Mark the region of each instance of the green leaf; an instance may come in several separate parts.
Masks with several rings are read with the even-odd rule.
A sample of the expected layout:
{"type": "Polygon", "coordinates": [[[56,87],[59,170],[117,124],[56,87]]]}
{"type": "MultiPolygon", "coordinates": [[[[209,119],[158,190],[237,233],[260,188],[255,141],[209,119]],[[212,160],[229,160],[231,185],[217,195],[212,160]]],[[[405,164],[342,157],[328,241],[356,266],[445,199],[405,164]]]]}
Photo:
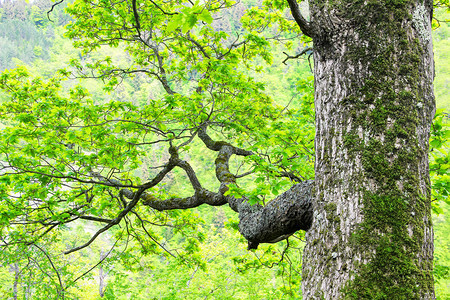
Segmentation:
{"type": "Polygon", "coordinates": [[[185,34],[194,27],[198,19],[197,20],[197,15],[193,14],[188,14],[184,20],[183,27],[182,25],[182,30],[183,34],[185,34]]]}
{"type": "Polygon", "coordinates": [[[180,13],[179,15],[173,16],[169,22],[167,26],[167,31],[169,32],[173,32],[180,27],[180,23],[182,19],[182,15],[180,13]]]}
{"type": "Polygon", "coordinates": [[[442,144],[440,140],[434,139],[430,141],[430,146],[434,148],[439,148],[441,145],[442,144]]]}
{"type": "Polygon", "coordinates": [[[198,19],[205,22],[209,24],[211,24],[213,20],[213,18],[209,10],[204,9],[198,16],[198,19]]]}

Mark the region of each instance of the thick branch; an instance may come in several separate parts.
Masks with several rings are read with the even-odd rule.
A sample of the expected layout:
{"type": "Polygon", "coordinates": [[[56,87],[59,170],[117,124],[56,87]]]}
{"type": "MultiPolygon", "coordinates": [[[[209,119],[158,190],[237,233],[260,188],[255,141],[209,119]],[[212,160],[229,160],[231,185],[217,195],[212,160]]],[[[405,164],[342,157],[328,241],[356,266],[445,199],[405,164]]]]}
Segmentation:
{"type": "MultiPolygon", "coordinates": [[[[294,186],[264,206],[258,204],[250,205],[246,197],[239,198],[224,195],[229,185],[236,182],[236,177],[229,171],[229,160],[232,155],[249,155],[253,153],[233,146],[228,143],[213,141],[203,128],[198,134],[200,138],[208,148],[219,153],[215,162],[216,168],[216,176],[221,184],[218,193],[209,191],[202,187],[193,169],[189,163],[180,159],[176,147],[171,147],[169,151],[171,156],[165,168],[151,181],[144,185],[135,193],[128,189],[121,189],[119,195],[132,200],[118,216],[98,232],[94,236],[89,242],[77,249],[79,249],[88,245],[102,232],[119,222],[122,217],[133,208],[139,198],[143,204],[159,211],[193,208],[203,204],[214,206],[224,205],[228,203],[231,208],[239,214],[239,231],[248,241],[248,249],[256,249],[260,243],[274,243],[286,238],[298,230],[307,230],[311,227],[313,213],[312,206],[312,193],[313,181],[304,181],[294,186]],[[165,175],[175,167],[180,167],[185,171],[194,189],[194,196],[183,198],[160,199],[144,191],[160,182],[165,175]]],[[[112,185],[121,186],[119,181],[103,178],[112,185]]]]}
{"type": "Polygon", "coordinates": [[[213,206],[219,206],[224,205],[228,203],[226,197],[219,193],[215,193],[207,190],[203,188],[201,192],[196,192],[193,196],[184,198],[174,198],[162,200],[157,198],[152,195],[146,193],[141,196],[143,204],[148,206],[159,211],[171,210],[178,209],[187,209],[197,207],[203,204],[207,204],[213,206]]]}
{"type": "MultiPolygon", "coordinates": [[[[219,153],[215,161],[215,169],[217,178],[221,184],[219,192],[223,195],[228,189],[228,185],[236,182],[235,176],[230,172],[229,167],[229,160],[232,155],[248,156],[253,154],[252,152],[247,150],[236,147],[226,142],[220,141],[216,141],[212,140],[210,136],[206,132],[206,126],[202,127],[204,128],[199,129],[198,136],[209,149],[214,151],[218,151],[219,153]]],[[[242,201],[239,200],[230,202],[230,206],[233,210],[238,211],[237,206],[242,201]]]]}
{"type": "Polygon", "coordinates": [[[306,20],[301,13],[299,8],[298,5],[297,0],[287,0],[288,3],[291,11],[291,13],[303,33],[304,34],[310,37],[313,37],[314,33],[311,23],[306,20]]]}
{"type": "Polygon", "coordinates": [[[260,243],[274,243],[284,239],[299,230],[307,230],[311,227],[313,214],[312,203],[312,193],[313,181],[306,181],[295,185],[288,190],[270,202],[266,206],[258,205],[249,205],[246,198],[235,198],[231,196],[225,196],[221,193],[215,193],[204,190],[202,193],[196,193],[194,196],[186,198],[175,198],[164,200],[157,199],[150,195],[142,195],[143,204],[147,205],[160,211],[178,209],[186,209],[196,207],[202,204],[206,204],[214,206],[220,206],[228,203],[233,209],[239,213],[239,231],[248,241],[248,249],[256,249],[260,243]]]}
{"type": "MultiPolygon", "coordinates": [[[[311,227],[313,213],[312,206],[312,193],[313,181],[305,181],[296,185],[270,202],[266,206],[256,205],[250,205],[245,197],[241,198],[237,198],[227,195],[226,200],[234,211],[238,212],[240,221],[239,226],[239,230],[244,237],[248,240],[248,249],[256,249],[260,243],[265,243],[276,242],[286,238],[290,235],[299,230],[307,230],[311,227]]],[[[206,130],[204,129],[197,133],[208,148],[215,151],[220,151],[215,162],[216,166],[216,177],[221,183],[219,193],[224,194],[228,189],[228,184],[235,183],[236,178],[229,170],[229,159],[233,154],[244,155],[251,155],[252,152],[237,148],[227,143],[214,141],[206,134],[206,130]]]]}
{"type": "Polygon", "coordinates": [[[248,205],[246,201],[242,203],[239,212],[239,231],[248,241],[248,249],[256,249],[260,243],[268,243],[277,242],[289,236],[299,230],[307,230],[311,227],[313,214],[312,203],[312,188],[314,185],[314,181],[306,181],[295,185],[285,192],[270,202],[265,206],[256,205],[252,206],[248,205]]]}
{"type": "MultiPolygon", "coordinates": [[[[171,152],[171,160],[173,165],[182,168],[186,173],[195,192],[193,196],[184,198],[174,198],[162,200],[157,198],[150,194],[144,192],[140,195],[143,204],[160,211],[178,209],[184,209],[193,208],[205,204],[213,206],[218,206],[226,204],[227,202],[226,198],[220,193],[215,193],[203,188],[200,183],[193,169],[188,162],[179,159],[176,148],[172,147],[169,151],[171,152]]],[[[124,189],[121,191],[124,196],[130,199],[132,199],[134,195],[131,191],[124,189]]]]}
{"type": "Polygon", "coordinates": [[[177,166],[181,167],[186,173],[190,181],[190,182],[196,193],[201,191],[203,189],[195,173],[195,172],[189,163],[185,161],[179,161],[177,164],[177,166]]]}
{"type": "Polygon", "coordinates": [[[215,151],[219,151],[221,150],[223,146],[228,146],[232,148],[232,154],[234,154],[242,156],[248,156],[254,154],[250,151],[247,151],[247,150],[236,147],[226,142],[220,141],[213,141],[210,136],[206,133],[206,126],[202,127],[204,128],[199,129],[198,135],[199,137],[207,147],[209,149],[215,151]]]}

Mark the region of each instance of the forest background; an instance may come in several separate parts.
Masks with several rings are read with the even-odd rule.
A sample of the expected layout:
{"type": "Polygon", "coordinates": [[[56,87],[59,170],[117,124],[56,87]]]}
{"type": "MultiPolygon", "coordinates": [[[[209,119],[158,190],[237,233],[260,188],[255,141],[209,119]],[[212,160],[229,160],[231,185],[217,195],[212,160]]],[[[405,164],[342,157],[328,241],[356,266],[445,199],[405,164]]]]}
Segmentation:
{"type": "MultiPolygon", "coordinates": [[[[91,248],[67,255],[61,253],[87,239],[98,229],[83,223],[68,228],[60,239],[41,244],[39,248],[30,248],[28,252],[3,257],[0,267],[0,299],[56,299],[60,288],[63,284],[68,299],[286,299],[301,299],[300,285],[301,281],[302,233],[297,233],[286,242],[261,246],[257,251],[247,251],[244,239],[237,231],[237,214],[225,207],[200,207],[195,209],[170,212],[170,217],[178,222],[170,227],[152,228],[151,237],[143,237],[118,248],[115,238],[121,234],[121,229],[117,228],[99,238],[91,248]],[[179,227],[190,228],[192,235],[191,239],[177,232],[179,227]]],[[[71,17],[63,11],[68,2],[58,6],[47,16],[54,2],[48,0],[24,1],[0,0],[0,72],[23,65],[34,74],[49,78],[75,58],[81,58],[81,54],[64,35],[66,25],[71,22],[71,17]]],[[[283,45],[273,44],[270,51],[275,59],[271,65],[265,64],[251,76],[265,84],[266,90],[278,104],[292,108],[313,120],[313,81],[308,55],[286,61],[283,45]]],[[[450,299],[450,207],[448,203],[448,187],[449,143],[444,140],[430,152],[431,168],[438,166],[440,173],[431,175],[438,192],[434,193],[435,265],[436,299],[450,299]]],[[[450,91],[450,25],[442,21],[433,33],[436,68],[435,91],[438,111],[435,126],[440,133],[449,129],[450,91]]],[[[102,84],[94,80],[73,80],[74,84],[82,84],[100,104],[110,98],[133,99],[138,103],[158,91],[157,84],[138,76],[125,80],[113,90],[106,92],[102,84]]],[[[254,0],[237,3],[224,17],[213,22],[213,27],[233,34],[242,31],[240,19],[249,7],[258,3],[254,0]]],[[[183,195],[184,184],[173,176],[165,180],[165,190],[172,194],[183,195]]],[[[104,47],[102,54],[126,63],[128,58],[123,49],[104,47]]],[[[194,151],[190,158],[193,165],[204,165],[207,160],[215,160],[194,151]]],[[[149,165],[166,154],[155,149],[154,155],[146,160],[149,165]]],[[[305,45],[298,41],[291,45],[292,53],[301,51],[305,45]]],[[[313,161],[309,165],[303,166],[305,173],[313,177],[313,161]]],[[[199,175],[207,182],[211,177],[206,170],[199,170],[199,175]]],[[[435,14],[441,20],[448,18],[445,11],[438,10],[435,14]]],[[[309,135],[313,136],[314,129],[308,121],[304,121],[309,135]]],[[[0,101],[8,96],[0,93],[0,101]]],[[[313,152],[313,143],[308,145],[313,152]]]]}

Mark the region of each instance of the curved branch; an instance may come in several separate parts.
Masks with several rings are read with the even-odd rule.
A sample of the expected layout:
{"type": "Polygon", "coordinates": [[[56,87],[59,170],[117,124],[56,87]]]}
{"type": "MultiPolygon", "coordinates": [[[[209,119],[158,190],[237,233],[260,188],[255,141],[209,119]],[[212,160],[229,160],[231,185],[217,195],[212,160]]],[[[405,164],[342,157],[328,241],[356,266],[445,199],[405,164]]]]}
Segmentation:
{"type": "Polygon", "coordinates": [[[190,182],[196,193],[201,191],[203,189],[195,173],[195,172],[191,166],[187,161],[179,161],[177,164],[177,166],[181,167],[186,173],[190,181],[190,182]]]}
{"type": "Polygon", "coordinates": [[[313,37],[315,33],[313,27],[310,22],[307,21],[302,15],[298,6],[297,0],[287,0],[288,3],[291,11],[291,13],[301,30],[306,36],[313,37]]]}
{"type": "Polygon", "coordinates": [[[226,142],[222,141],[213,141],[210,136],[206,133],[206,124],[199,129],[198,134],[199,137],[207,147],[209,149],[215,151],[219,151],[221,150],[223,146],[228,146],[232,148],[232,154],[234,154],[242,156],[248,156],[253,154],[253,152],[233,146],[230,144],[226,142]]]}
{"type": "Polygon", "coordinates": [[[50,19],[50,13],[53,11],[55,7],[64,2],[64,0],[61,0],[57,2],[52,5],[49,11],[47,11],[47,17],[50,22],[52,22],[54,21],[50,19]]]}
{"type": "MultiPolygon", "coordinates": [[[[182,168],[186,173],[195,192],[193,196],[184,198],[159,199],[149,193],[143,192],[140,197],[143,204],[159,211],[194,208],[203,204],[207,204],[213,206],[220,206],[228,203],[226,197],[221,193],[215,193],[203,188],[190,164],[187,162],[178,158],[177,148],[172,147],[168,150],[171,152],[171,160],[173,165],[182,168]]],[[[132,192],[126,189],[122,189],[121,192],[127,198],[131,199],[135,196],[132,192]]]]}
{"type": "MultiPolygon", "coordinates": [[[[248,249],[256,249],[260,243],[273,243],[284,239],[299,230],[308,230],[312,223],[313,212],[312,203],[312,193],[313,181],[304,181],[295,185],[275,199],[271,201],[265,206],[259,205],[249,205],[247,197],[237,198],[230,196],[224,196],[232,209],[239,213],[239,231],[248,241],[248,249]]],[[[207,147],[212,150],[219,151],[218,157],[215,162],[216,166],[216,176],[221,183],[219,193],[223,195],[228,189],[228,185],[237,182],[235,177],[229,170],[229,159],[233,154],[242,155],[251,155],[252,152],[237,148],[227,143],[213,141],[206,133],[206,129],[202,128],[198,134],[207,147]]]]}

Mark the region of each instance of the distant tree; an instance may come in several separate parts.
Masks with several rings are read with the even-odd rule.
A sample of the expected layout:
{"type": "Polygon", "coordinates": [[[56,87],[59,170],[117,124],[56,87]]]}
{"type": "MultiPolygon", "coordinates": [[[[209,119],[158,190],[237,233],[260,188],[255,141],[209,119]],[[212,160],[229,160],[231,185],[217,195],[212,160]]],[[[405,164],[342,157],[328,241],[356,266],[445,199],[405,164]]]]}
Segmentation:
{"type": "Polygon", "coordinates": [[[61,226],[81,219],[104,225],[87,241],[65,252],[70,253],[87,247],[102,233],[121,223],[133,237],[134,224],[157,223],[161,218],[157,211],[183,210],[205,204],[216,206],[227,204],[239,214],[239,231],[248,241],[248,249],[285,239],[298,230],[307,230],[302,279],[304,299],[434,299],[432,268],[433,252],[428,155],[430,128],[435,109],[432,85],[434,70],[431,36],[433,2],[412,0],[382,1],[310,1],[310,21],[303,17],[295,0],[265,2],[263,7],[253,6],[242,19],[245,32],[228,35],[211,27],[212,20],[234,5],[228,0],[199,3],[173,1],[123,2],[77,0],[68,9],[76,21],[68,27],[68,35],[85,54],[94,52],[102,46],[121,47],[132,57],[128,63],[120,65],[112,58],[95,59],[91,56],[72,61],[69,69],[49,81],[33,78],[23,69],[7,72],[0,77],[0,85],[11,97],[1,107],[2,123],[9,125],[0,132],[2,160],[0,221],[3,247],[18,243],[33,244],[44,236],[56,233],[61,226]],[[312,41],[314,62],[315,142],[315,181],[306,166],[311,164],[310,119],[290,109],[277,106],[265,93],[264,86],[249,75],[263,62],[272,63],[269,41],[295,37],[301,30],[303,42],[312,41]],[[105,91],[113,91],[124,77],[143,74],[159,81],[160,89],[153,92],[155,97],[144,99],[113,99],[99,104],[84,89],[77,87],[64,93],[60,76],[94,77],[105,81],[105,91]],[[196,146],[206,158],[215,153],[214,170],[218,185],[209,187],[203,184],[188,159],[196,146]],[[188,180],[186,188],[192,195],[169,196],[161,185],[167,174],[182,170],[188,180]],[[167,159],[143,166],[141,158],[160,150],[167,151],[167,159]],[[283,35],[267,36],[264,29],[273,26],[283,31],[283,35]],[[230,169],[230,162],[237,158],[246,168],[230,169]],[[264,201],[288,187],[293,182],[299,182],[271,201],[264,201]],[[294,19],[283,18],[287,8],[294,19]],[[149,176],[139,177],[145,170],[149,176]]]}
{"type": "Polygon", "coordinates": [[[2,41],[2,50],[0,53],[0,70],[2,70],[15,67],[16,63],[13,59],[20,60],[25,63],[31,63],[36,57],[45,58],[49,57],[48,51],[52,43],[52,37],[51,30],[46,34],[36,27],[35,23],[28,21],[24,21],[16,19],[8,19],[0,22],[0,38],[2,41]]]}
{"type": "Polygon", "coordinates": [[[14,19],[23,20],[21,21],[27,20],[28,15],[27,12],[27,2],[23,0],[5,0],[2,4],[3,13],[2,14],[2,20],[5,19],[14,19]]]}

